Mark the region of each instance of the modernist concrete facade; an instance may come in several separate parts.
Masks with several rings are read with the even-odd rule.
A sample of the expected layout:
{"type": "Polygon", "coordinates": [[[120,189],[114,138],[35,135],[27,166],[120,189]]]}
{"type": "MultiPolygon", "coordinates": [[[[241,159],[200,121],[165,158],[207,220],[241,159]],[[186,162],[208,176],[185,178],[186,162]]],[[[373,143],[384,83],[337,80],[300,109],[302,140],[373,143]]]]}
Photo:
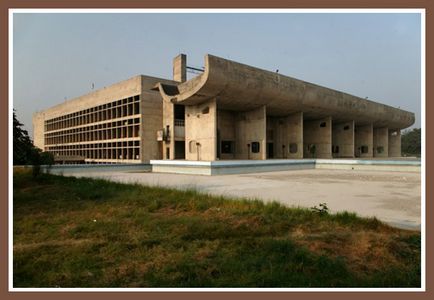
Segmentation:
{"type": "Polygon", "coordinates": [[[33,120],[35,145],[44,150],[54,152],[57,161],[99,163],[146,163],[153,159],[183,159],[193,161],[289,159],[316,158],[350,158],[401,157],[401,130],[413,125],[415,118],[413,113],[371,101],[276,73],[263,70],[214,56],[206,55],[204,72],[188,81],[186,75],[187,63],[186,56],[182,54],[173,60],[173,81],[141,75],[80,97],[35,114],[33,120]]]}

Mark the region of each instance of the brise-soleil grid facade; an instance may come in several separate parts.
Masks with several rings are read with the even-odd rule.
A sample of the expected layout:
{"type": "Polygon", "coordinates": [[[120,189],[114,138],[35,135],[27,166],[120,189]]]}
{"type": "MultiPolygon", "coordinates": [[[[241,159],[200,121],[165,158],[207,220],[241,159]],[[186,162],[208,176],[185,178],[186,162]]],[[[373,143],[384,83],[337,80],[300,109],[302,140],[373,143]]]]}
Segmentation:
{"type": "Polygon", "coordinates": [[[92,159],[96,162],[101,161],[115,161],[119,160],[126,161],[140,161],[140,128],[141,124],[140,105],[140,95],[136,95],[132,97],[121,99],[54,118],[46,120],[44,125],[45,129],[44,140],[45,150],[53,153],[60,158],[78,161],[81,161],[80,157],[92,159]]]}

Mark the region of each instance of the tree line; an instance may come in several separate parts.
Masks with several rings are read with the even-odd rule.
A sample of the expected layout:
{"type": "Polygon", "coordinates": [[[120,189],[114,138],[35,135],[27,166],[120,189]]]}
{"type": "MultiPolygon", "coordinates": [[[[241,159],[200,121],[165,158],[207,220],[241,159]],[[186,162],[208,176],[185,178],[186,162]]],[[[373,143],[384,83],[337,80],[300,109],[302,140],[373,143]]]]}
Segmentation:
{"type": "Polygon", "coordinates": [[[35,166],[46,165],[51,165],[54,163],[54,159],[53,155],[49,152],[44,152],[40,149],[34,146],[33,142],[28,135],[28,131],[23,128],[23,124],[17,119],[15,108],[13,111],[13,165],[31,165],[35,166]]]}
{"type": "Polygon", "coordinates": [[[402,133],[401,140],[401,147],[402,155],[405,156],[415,156],[420,157],[421,155],[421,128],[413,128],[415,129],[405,131],[402,133]]]}

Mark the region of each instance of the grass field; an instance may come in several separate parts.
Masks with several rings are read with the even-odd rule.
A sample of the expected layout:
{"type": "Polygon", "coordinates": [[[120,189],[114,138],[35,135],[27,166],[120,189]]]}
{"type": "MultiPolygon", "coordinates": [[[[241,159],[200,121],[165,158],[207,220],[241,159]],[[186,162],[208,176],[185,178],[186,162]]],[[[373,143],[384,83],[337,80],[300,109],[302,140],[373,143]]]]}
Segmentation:
{"type": "Polygon", "coordinates": [[[43,175],[35,179],[29,172],[16,171],[13,178],[14,223],[13,227],[14,237],[13,283],[15,287],[420,287],[420,233],[391,228],[375,219],[364,219],[349,213],[331,214],[314,212],[307,209],[286,208],[276,203],[265,204],[259,201],[230,199],[201,194],[195,191],[186,191],[121,184],[99,180],[43,175]]]}

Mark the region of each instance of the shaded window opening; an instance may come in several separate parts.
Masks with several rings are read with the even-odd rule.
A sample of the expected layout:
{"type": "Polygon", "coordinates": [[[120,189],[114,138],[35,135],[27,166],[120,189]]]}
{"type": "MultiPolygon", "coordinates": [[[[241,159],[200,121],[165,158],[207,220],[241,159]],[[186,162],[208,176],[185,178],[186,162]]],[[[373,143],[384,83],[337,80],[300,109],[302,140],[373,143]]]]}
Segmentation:
{"type": "Polygon", "coordinates": [[[192,153],[196,153],[197,149],[196,141],[194,140],[192,141],[190,141],[189,144],[189,152],[192,153]]]}
{"type": "Polygon", "coordinates": [[[208,114],[209,112],[209,107],[205,107],[207,108],[202,109],[202,114],[208,114]]]}
{"type": "Polygon", "coordinates": [[[298,149],[298,145],[295,143],[290,143],[289,148],[289,152],[292,154],[297,153],[298,149]]]}
{"type": "Polygon", "coordinates": [[[321,122],[320,125],[320,127],[326,127],[326,122],[321,122]]]}
{"type": "Polygon", "coordinates": [[[377,146],[377,153],[381,153],[380,154],[384,152],[384,147],[383,146],[379,146],[378,148],[377,146]]]}
{"type": "Polygon", "coordinates": [[[368,148],[369,150],[368,146],[364,145],[365,146],[361,146],[361,152],[365,154],[368,153],[368,148]]]}
{"type": "Polygon", "coordinates": [[[332,146],[332,153],[339,153],[339,146],[332,146]]]}
{"type": "Polygon", "coordinates": [[[251,145],[252,153],[259,153],[260,151],[260,143],[258,142],[252,142],[251,145]]]}
{"type": "Polygon", "coordinates": [[[221,153],[226,154],[233,154],[234,147],[233,146],[233,141],[222,141],[221,144],[221,153]]]}
{"type": "Polygon", "coordinates": [[[181,105],[174,105],[174,118],[178,120],[184,120],[185,118],[185,106],[181,105]]]}
{"type": "Polygon", "coordinates": [[[345,130],[349,130],[350,126],[348,125],[346,125],[346,127],[345,125],[343,129],[345,130]]]}

